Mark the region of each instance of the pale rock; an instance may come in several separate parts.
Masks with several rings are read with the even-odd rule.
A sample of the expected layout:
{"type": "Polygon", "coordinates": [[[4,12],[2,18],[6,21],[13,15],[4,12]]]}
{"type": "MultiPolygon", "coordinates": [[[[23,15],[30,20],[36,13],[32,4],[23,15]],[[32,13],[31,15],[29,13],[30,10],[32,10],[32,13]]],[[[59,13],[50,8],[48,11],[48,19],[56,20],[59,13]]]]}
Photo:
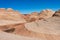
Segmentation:
{"type": "Polygon", "coordinates": [[[60,17],[51,17],[53,18],[49,18],[44,20],[35,21],[35,22],[26,23],[25,26],[28,30],[39,33],[50,34],[60,35],[60,17]]]}
{"type": "Polygon", "coordinates": [[[41,11],[39,17],[45,19],[52,17],[54,13],[55,12],[49,9],[41,11]]]}
{"type": "MultiPolygon", "coordinates": [[[[19,21],[21,23],[25,23],[26,22],[24,18],[22,16],[18,11],[15,11],[11,8],[6,9],[4,8],[0,8],[0,20],[3,20],[14,21],[18,22],[19,21]]],[[[3,22],[5,21],[1,21],[3,22]]],[[[7,21],[6,22],[7,24],[7,21]]],[[[9,22],[8,21],[8,23],[9,23],[9,22]]],[[[10,22],[10,24],[11,24],[11,23],[10,22]]]]}

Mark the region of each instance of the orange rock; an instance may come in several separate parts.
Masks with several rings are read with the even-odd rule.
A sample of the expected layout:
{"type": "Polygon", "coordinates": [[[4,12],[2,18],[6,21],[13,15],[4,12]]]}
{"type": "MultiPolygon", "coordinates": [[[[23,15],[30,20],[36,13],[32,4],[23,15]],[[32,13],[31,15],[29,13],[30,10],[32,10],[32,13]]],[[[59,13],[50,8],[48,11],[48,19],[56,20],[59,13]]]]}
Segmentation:
{"type": "Polygon", "coordinates": [[[34,21],[39,19],[38,14],[37,12],[32,12],[34,13],[30,14],[30,21],[34,21]]]}
{"type": "Polygon", "coordinates": [[[4,8],[0,8],[0,12],[5,12],[7,10],[4,8]]]}
{"type": "Polygon", "coordinates": [[[23,16],[24,19],[28,22],[29,22],[30,16],[30,14],[27,14],[23,16]]]}

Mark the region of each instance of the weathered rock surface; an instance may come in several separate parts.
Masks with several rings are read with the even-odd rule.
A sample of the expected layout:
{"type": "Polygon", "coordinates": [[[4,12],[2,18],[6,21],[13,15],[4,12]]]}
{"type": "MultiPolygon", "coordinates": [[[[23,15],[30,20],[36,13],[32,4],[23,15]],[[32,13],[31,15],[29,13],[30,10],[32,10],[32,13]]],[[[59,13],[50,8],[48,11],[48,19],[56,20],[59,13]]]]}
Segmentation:
{"type": "Polygon", "coordinates": [[[15,29],[13,32],[11,32],[11,35],[10,34],[6,34],[9,33],[9,31],[12,31],[12,29],[10,30],[9,28],[8,30],[5,30],[5,32],[7,32],[7,33],[5,33],[4,32],[3,33],[0,31],[1,33],[0,33],[0,38],[1,40],[5,40],[6,39],[6,40],[10,40],[11,39],[12,40],[12,39],[18,40],[18,35],[19,35],[19,38],[21,38],[19,40],[22,39],[22,40],[25,40],[24,37],[28,37],[28,38],[26,38],[26,40],[29,38],[32,38],[30,39],[31,40],[31,39],[34,40],[35,39],[35,40],[47,40],[48,39],[48,40],[60,40],[60,35],[54,35],[54,34],[44,34],[44,33],[38,33],[38,32],[34,32],[30,30],[30,31],[25,28],[24,25],[21,25],[21,24],[15,24],[15,25],[12,25],[15,29]],[[6,36],[8,37],[6,38],[6,36]],[[12,33],[14,33],[12,34],[12,33]],[[20,37],[20,36],[22,36],[20,37]],[[33,38],[35,38],[33,39],[33,38]],[[8,36],[7,35],[8,35],[8,36]],[[13,36],[14,35],[14,36],[13,36]],[[17,35],[17,36],[16,35],[17,35]],[[23,37],[22,37],[23,36],[23,37]],[[22,39],[23,38],[23,39],[22,39]]]}
{"type": "Polygon", "coordinates": [[[38,20],[39,16],[38,18],[38,13],[36,12],[34,12],[30,14],[30,22],[38,20]]]}
{"type": "Polygon", "coordinates": [[[45,20],[41,20],[33,22],[27,23],[26,22],[25,26],[28,30],[32,30],[31,31],[40,33],[51,34],[60,35],[60,17],[52,17],[50,18],[49,18],[45,20]]]}
{"type": "Polygon", "coordinates": [[[41,40],[60,40],[60,17],[59,17],[60,15],[59,14],[60,12],[55,12],[49,9],[48,10],[43,10],[41,13],[34,12],[32,14],[21,14],[18,11],[14,11],[13,9],[9,8],[8,9],[2,8],[0,9],[0,29],[1,31],[0,31],[0,40],[20,40],[21,39],[21,40],[40,40],[41,39],[41,40]],[[8,33],[11,33],[11,34],[8,34],[8,33]],[[58,15],[57,17],[56,15],[58,15]],[[18,35],[20,35],[19,37],[18,35]],[[24,36],[23,38],[22,36],[24,36]],[[27,37],[26,39],[25,37],[27,37]],[[4,31],[2,32],[2,31],[4,31]],[[32,38],[30,39],[30,38],[32,38]],[[41,19],[42,19],[42,20],[41,19]],[[6,32],[6,33],[5,32],[6,32]],[[17,35],[17,36],[16,35],[17,35]],[[20,37],[21,36],[21,37],[20,37]],[[37,38],[37,39],[36,38],[37,38]],[[39,39],[38,39],[39,38],[39,39]]]}
{"type": "Polygon", "coordinates": [[[23,17],[28,23],[30,19],[30,14],[24,14],[23,17]]]}
{"type": "Polygon", "coordinates": [[[59,10],[55,12],[53,16],[60,16],[60,10],[59,10]]]}
{"type": "Polygon", "coordinates": [[[29,37],[21,36],[20,36],[13,34],[7,33],[0,31],[0,40],[42,40],[42,39],[29,37]]]}
{"type": "Polygon", "coordinates": [[[6,24],[16,23],[14,22],[20,23],[18,22],[22,23],[25,23],[26,22],[24,18],[22,16],[18,11],[14,11],[14,10],[10,8],[6,9],[2,8],[0,10],[0,24],[3,24],[1,23],[5,24],[8,23],[6,24]]]}
{"type": "Polygon", "coordinates": [[[41,11],[39,17],[45,19],[52,17],[54,13],[55,12],[49,9],[41,11]]]}

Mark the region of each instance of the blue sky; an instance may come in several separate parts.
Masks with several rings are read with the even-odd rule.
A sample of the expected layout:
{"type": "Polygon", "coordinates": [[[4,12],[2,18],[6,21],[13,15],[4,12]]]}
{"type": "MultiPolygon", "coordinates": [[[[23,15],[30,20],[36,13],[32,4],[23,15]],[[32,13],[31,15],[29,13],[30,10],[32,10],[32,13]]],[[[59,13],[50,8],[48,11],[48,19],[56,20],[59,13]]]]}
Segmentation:
{"type": "Polygon", "coordinates": [[[0,8],[13,8],[15,10],[20,10],[18,11],[24,14],[34,12],[39,12],[44,9],[51,9],[56,10],[60,8],[60,0],[0,0],[0,8]]]}

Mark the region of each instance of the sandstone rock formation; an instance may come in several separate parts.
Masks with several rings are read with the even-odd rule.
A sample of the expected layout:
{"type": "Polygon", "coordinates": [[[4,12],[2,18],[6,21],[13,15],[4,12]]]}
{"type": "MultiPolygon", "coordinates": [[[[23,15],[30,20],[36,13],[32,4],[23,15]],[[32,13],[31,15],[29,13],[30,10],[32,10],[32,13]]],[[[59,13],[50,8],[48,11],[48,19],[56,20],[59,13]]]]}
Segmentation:
{"type": "MultiPolygon", "coordinates": [[[[26,27],[25,28],[23,24],[14,24],[14,25],[9,25],[9,26],[13,26],[13,28],[15,28],[15,30],[13,32],[11,32],[12,30],[8,29],[8,31],[5,30],[5,32],[9,33],[9,30],[10,30],[11,36],[12,36],[12,34],[14,34],[14,36],[16,36],[17,37],[16,39],[18,40],[17,38],[19,37],[16,36],[17,35],[21,36],[23,38],[22,36],[24,36],[24,37],[29,37],[29,38],[38,38],[37,40],[39,39],[41,39],[41,40],[47,40],[47,39],[55,40],[56,39],[60,40],[60,38],[59,38],[60,36],[59,35],[54,35],[54,34],[37,33],[40,33],[26,29],[26,27]]],[[[10,34],[6,34],[6,36],[4,34],[6,33],[3,34],[3,33],[1,32],[2,33],[1,35],[1,37],[0,37],[1,39],[4,39],[4,40],[10,38],[9,36],[8,36],[8,38],[6,38],[7,35],[10,35],[10,34]],[[3,35],[5,36],[3,37],[3,35]],[[2,37],[3,37],[3,38],[2,37]],[[5,38],[5,39],[4,39],[5,38]]],[[[11,37],[11,40],[12,40],[12,38],[14,38],[14,37],[11,37]]],[[[23,40],[25,40],[24,38],[23,40]]],[[[20,39],[22,39],[20,38],[20,39]]]]}
{"type": "Polygon", "coordinates": [[[0,40],[42,40],[38,38],[26,37],[13,34],[11,34],[0,31],[0,40]]]}
{"type": "Polygon", "coordinates": [[[54,13],[55,12],[49,9],[41,11],[39,17],[44,19],[52,17],[54,13]]]}
{"type": "Polygon", "coordinates": [[[60,24],[59,26],[60,22],[60,17],[54,17],[44,20],[35,21],[35,22],[26,23],[25,26],[28,30],[32,30],[31,31],[40,33],[51,34],[60,35],[60,24]]]}
{"type": "Polygon", "coordinates": [[[30,14],[30,20],[31,22],[37,20],[38,20],[38,13],[36,12],[34,12],[30,14]]]}
{"type": "Polygon", "coordinates": [[[53,16],[60,16],[60,10],[59,10],[55,12],[53,16]]]}
{"type": "Polygon", "coordinates": [[[4,19],[4,17],[7,17],[6,14],[7,16],[5,8],[0,8],[0,19],[4,19]]]}
{"type": "Polygon", "coordinates": [[[26,22],[25,20],[22,16],[18,11],[15,11],[12,9],[11,8],[8,8],[7,10],[3,8],[0,9],[0,19],[2,23],[4,22],[4,23],[6,22],[7,23],[8,22],[9,23],[8,21],[17,21],[17,22],[23,23],[26,22]],[[4,21],[6,21],[4,22],[4,21]],[[3,21],[2,20],[3,20],[3,21]]]}
{"type": "Polygon", "coordinates": [[[5,12],[6,12],[5,8],[0,8],[0,12],[4,13],[5,12]]]}
{"type": "Polygon", "coordinates": [[[14,10],[10,8],[6,9],[5,8],[1,8],[0,11],[0,30],[7,32],[6,31],[12,32],[9,30],[13,30],[14,32],[14,26],[11,26],[17,24],[26,23],[26,20],[22,17],[22,13],[21,15],[18,11],[14,11],[14,10]]]}
{"type": "Polygon", "coordinates": [[[24,14],[23,17],[28,23],[30,19],[30,14],[24,14]]]}
{"type": "Polygon", "coordinates": [[[40,13],[34,12],[30,14],[21,14],[20,12],[16,11],[14,11],[14,10],[10,8],[6,9],[5,8],[1,8],[0,11],[0,40],[20,40],[21,39],[22,40],[26,40],[24,39],[29,40],[41,40],[39,39],[43,40],[60,40],[60,19],[59,15],[60,17],[60,12],[58,11],[59,12],[55,12],[49,9],[41,11],[40,13]],[[38,39],[36,39],[37,37],[38,39]],[[3,31],[3,32],[2,33],[2,31],[3,31]],[[6,32],[6,33],[5,34],[5,32],[6,32]],[[9,34],[8,35],[8,33],[9,33],[9,34]],[[11,33],[11,34],[10,35],[10,33],[11,33]],[[17,36],[16,37],[16,35],[17,35],[17,36]],[[19,35],[19,36],[18,37],[18,35],[19,35]],[[20,38],[20,36],[21,36],[21,37],[20,38]],[[25,37],[22,37],[23,36],[25,37]],[[25,38],[26,37],[28,38],[25,38]],[[16,38],[17,39],[15,39],[15,38],[16,38]],[[35,39],[33,39],[33,38],[34,38],[35,39]]]}

